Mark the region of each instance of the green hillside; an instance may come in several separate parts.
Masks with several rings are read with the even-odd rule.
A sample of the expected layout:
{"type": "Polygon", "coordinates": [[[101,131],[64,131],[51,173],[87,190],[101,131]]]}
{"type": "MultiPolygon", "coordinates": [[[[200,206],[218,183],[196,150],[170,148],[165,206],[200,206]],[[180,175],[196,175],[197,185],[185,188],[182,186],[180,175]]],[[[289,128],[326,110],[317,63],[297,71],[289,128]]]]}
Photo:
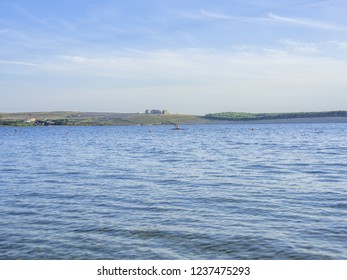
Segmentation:
{"type": "Polygon", "coordinates": [[[205,118],[213,120],[241,121],[268,120],[288,119],[307,118],[315,118],[338,117],[347,117],[347,111],[330,111],[326,112],[307,112],[285,113],[256,113],[234,112],[226,112],[210,114],[205,115],[205,118]]]}
{"type": "Polygon", "coordinates": [[[123,113],[110,113],[88,112],[76,112],[61,111],[57,112],[39,112],[17,113],[0,113],[0,125],[5,126],[29,126],[52,125],[79,126],[103,126],[110,125],[108,126],[141,125],[163,125],[188,124],[209,123],[209,121],[200,116],[172,114],[157,114],[123,113]]]}
{"type": "Polygon", "coordinates": [[[293,122],[303,120],[307,121],[316,120],[320,120],[334,122],[337,118],[341,122],[347,122],[347,111],[312,112],[286,113],[251,113],[229,112],[210,114],[203,116],[176,114],[154,114],[132,113],[114,113],[92,112],[82,112],[61,111],[57,112],[46,112],[0,113],[0,126],[43,126],[47,125],[82,126],[118,126],[141,125],[145,126],[150,125],[163,125],[186,124],[210,124],[244,122],[277,122],[283,120],[283,122],[293,122]]]}

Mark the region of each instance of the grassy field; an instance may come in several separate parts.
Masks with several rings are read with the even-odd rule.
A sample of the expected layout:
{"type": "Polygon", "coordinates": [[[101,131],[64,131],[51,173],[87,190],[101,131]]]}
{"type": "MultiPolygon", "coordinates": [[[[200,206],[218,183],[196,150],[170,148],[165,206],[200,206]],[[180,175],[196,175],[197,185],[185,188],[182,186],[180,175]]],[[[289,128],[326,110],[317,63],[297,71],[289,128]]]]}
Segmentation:
{"type": "Polygon", "coordinates": [[[38,112],[16,113],[0,113],[0,126],[24,126],[47,125],[84,126],[107,126],[150,125],[201,124],[239,123],[266,123],[270,122],[274,123],[305,122],[347,122],[347,111],[314,112],[296,113],[268,113],[260,114],[232,112],[210,114],[203,116],[176,114],[165,114],[161,115],[134,113],[114,113],[92,112],[80,112],[59,111],[55,112],[38,112]],[[33,118],[36,120],[28,123],[23,121],[29,118],[33,118]]]}
{"type": "Polygon", "coordinates": [[[206,115],[205,118],[216,120],[242,121],[266,120],[290,119],[315,118],[334,118],[347,117],[347,111],[328,111],[326,112],[306,112],[284,113],[255,113],[233,112],[227,112],[211,114],[206,115]]]}
{"type": "Polygon", "coordinates": [[[168,114],[164,115],[145,114],[135,113],[109,113],[87,112],[76,112],[60,111],[58,112],[39,112],[17,113],[0,113],[0,125],[26,126],[41,125],[64,125],[79,126],[108,125],[112,126],[131,125],[163,125],[208,123],[212,122],[199,116],[191,115],[168,114]],[[27,123],[23,121],[29,118],[35,118],[36,122],[27,123]]]}

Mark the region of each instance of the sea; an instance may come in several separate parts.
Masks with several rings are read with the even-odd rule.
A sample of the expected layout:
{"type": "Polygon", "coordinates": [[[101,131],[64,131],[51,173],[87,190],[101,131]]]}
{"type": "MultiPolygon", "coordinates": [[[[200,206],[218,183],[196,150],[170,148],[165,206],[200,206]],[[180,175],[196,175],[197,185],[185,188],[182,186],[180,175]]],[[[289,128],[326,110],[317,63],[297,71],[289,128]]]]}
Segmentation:
{"type": "Polygon", "coordinates": [[[347,123],[314,123],[280,124],[265,124],[182,125],[180,130],[174,130],[172,126],[74,127],[0,127],[0,260],[22,259],[85,260],[109,259],[114,260],[201,260],[205,259],[262,260],[332,260],[347,259],[347,123]]]}

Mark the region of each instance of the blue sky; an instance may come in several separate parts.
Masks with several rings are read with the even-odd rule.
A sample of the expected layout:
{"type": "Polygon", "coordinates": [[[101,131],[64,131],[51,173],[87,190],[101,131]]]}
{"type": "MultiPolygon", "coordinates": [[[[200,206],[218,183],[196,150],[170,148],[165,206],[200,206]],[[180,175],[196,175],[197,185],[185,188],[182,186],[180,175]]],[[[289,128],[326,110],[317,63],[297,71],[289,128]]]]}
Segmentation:
{"type": "Polygon", "coordinates": [[[304,0],[288,1],[184,0],[98,0],[64,0],[54,1],[32,0],[0,0],[0,112],[70,110],[124,112],[142,112],[147,108],[167,109],[172,112],[199,114],[226,111],[267,112],[347,110],[347,1],[340,0],[322,1],[304,0]]]}

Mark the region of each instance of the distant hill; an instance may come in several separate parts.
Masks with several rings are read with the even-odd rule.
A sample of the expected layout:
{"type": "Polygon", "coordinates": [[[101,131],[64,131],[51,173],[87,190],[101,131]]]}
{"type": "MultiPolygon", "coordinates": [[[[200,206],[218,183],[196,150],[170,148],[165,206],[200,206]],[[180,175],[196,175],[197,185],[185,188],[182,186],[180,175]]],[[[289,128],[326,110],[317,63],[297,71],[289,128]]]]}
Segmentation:
{"type": "Polygon", "coordinates": [[[347,111],[330,111],[326,112],[307,112],[285,113],[255,113],[233,112],[226,112],[210,114],[205,115],[205,118],[213,120],[239,121],[244,121],[267,120],[272,120],[289,119],[308,118],[312,118],[343,117],[347,117],[347,111]]]}
{"type": "Polygon", "coordinates": [[[305,122],[342,122],[347,123],[347,111],[313,112],[291,113],[249,113],[229,112],[210,114],[203,116],[176,114],[154,114],[132,113],[115,113],[93,112],[80,112],[58,111],[56,112],[34,112],[12,113],[0,113],[0,126],[43,126],[47,125],[80,126],[129,126],[140,125],[144,126],[153,125],[197,124],[245,123],[282,123],[305,122]]]}
{"type": "Polygon", "coordinates": [[[187,124],[200,124],[213,122],[202,117],[193,115],[173,114],[153,114],[131,113],[114,113],[92,112],[79,112],[59,111],[57,112],[34,112],[12,113],[0,113],[0,125],[5,126],[29,126],[52,125],[77,126],[103,126],[110,125],[108,126],[142,125],[164,125],[187,124]]]}

